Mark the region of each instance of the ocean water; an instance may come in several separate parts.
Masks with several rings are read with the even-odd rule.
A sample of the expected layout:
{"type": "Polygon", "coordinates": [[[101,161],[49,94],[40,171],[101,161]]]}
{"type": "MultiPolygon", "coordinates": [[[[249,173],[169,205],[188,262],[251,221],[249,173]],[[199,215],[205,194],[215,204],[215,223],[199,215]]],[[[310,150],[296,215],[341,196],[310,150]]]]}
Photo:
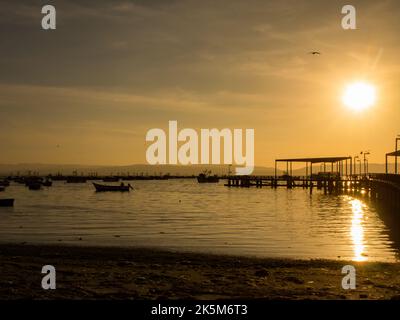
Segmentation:
{"type": "Polygon", "coordinates": [[[0,243],[41,243],[87,245],[156,247],[176,250],[268,257],[349,259],[359,261],[398,261],[399,249],[391,236],[393,230],[383,222],[381,212],[367,201],[346,195],[326,195],[316,190],[311,196],[307,190],[299,189],[289,190],[282,188],[276,190],[268,188],[226,188],[222,181],[218,184],[198,184],[196,180],[132,181],[135,190],[128,193],[96,193],[92,184],[68,184],[64,182],[54,182],[53,187],[33,192],[22,185],[13,184],[0,194],[1,198],[16,198],[15,208],[0,208],[0,243]]]}

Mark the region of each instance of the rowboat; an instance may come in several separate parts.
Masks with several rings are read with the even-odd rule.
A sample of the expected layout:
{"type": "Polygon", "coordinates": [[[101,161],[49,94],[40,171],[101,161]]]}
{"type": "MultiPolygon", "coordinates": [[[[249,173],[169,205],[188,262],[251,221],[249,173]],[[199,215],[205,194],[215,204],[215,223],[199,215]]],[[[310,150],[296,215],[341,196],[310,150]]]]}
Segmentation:
{"type": "Polygon", "coordinates": [[[35,182],[28,184],[29,191],[30,190],[40,190],[42,186],[43,185],[39,182],[35,182]]]}
{"type": "Polygon", "coordinates": [[[133,189],[130,184],[126,185],[123,185],[123,184],[115,186],[111,185],[103,185],[95,183],[93,183],[94,186],[97,192],[113,191],[120,192],[129,192],[131,188],[132,189],[133,189]]]}
{"type": "Polygon", "coordinates": [[[6,180],[0,180],[0,186],[2,187],[6,187],[10,185],[10,182],[6,180]]]}
{"type": "Polygon", "coordinates": [[[211,172],[210,171],[206,171],[202,173],[197,177],[198,183],[218,183],[219,181],[219,180],[218,176],[214,175],[215,176],[211,176],[211,172]]]}
{"type": "Polygon", "coordinates": [[[14,199],[0,199],[0,207],[12,207],[14,204],[14,199]]]}
{"type": "Polygon", "coordinates": [[[45,181],[41,184],[46,187],[48,187],[52,186],[52,181],[48,180],[45,181]]]}

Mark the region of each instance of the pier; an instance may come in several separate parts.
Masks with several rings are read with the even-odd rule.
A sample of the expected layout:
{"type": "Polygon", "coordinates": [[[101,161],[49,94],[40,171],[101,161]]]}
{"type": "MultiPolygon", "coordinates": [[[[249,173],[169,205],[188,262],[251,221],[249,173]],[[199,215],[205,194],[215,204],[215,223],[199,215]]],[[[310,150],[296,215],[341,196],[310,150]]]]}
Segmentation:
{"type": "Polygon", "coordinates": [[[308,189],[311,195],[315,189],[320,190],[325,194],[347,194],[366,197],[378,201],[391,208],[400,211],[400,174],[388,174],[388,157],[393,156],[395,157],[400,156],[400,151],[386,154],[386,173],[381,174],[377,173],[371,174],[365,171],[363,175],[360,169],[360,174],[356,174],[356,164],[351,157],[306,158],[288,159],[279,159],[275,160],[275,176],[228,176],[225,186],[229,187],[248,188],[253,187],[260,188],[267,187],[275,189],[280,188],[292,189],[297,188],[308,189]],[[305,163],[305,167],[306,175],[293,176],[293,163],[305,163]],[[278,176],[278,163],[286,163],[286,172],[282,175],[278,176]],[[313,173],[313,168],[316,164],[320,164],[320,171],[313,173]]]}
{"type": "Polygon", "coordinates": [[[228,177],[228,182],[225,186],[232,187],[249,187],[254,186],[258,188],[267,187],[276,188],[281,187],[285,187],[289,189],[296,188],[310,189],[311,194],[314,188],[322,189],[327,193],[331,193],[345,187],[350,181],[354,186],[359,184],[359,176],[353,176],[353,162],[352,157],[347,156],[343,157],[304,158],[286,159],[279,159],[275,160],[275,176],[234,176],[228,177]],[[302,176],[293,176],[293,163],[305,163],[306,174],[302,176]],[[278,177],[278,163],[286,163],[286,171],[284,175],[278,177]],[[313,167],[317,164],[321,165],[322,170],[317,173],[313,173],[313,167]]]}

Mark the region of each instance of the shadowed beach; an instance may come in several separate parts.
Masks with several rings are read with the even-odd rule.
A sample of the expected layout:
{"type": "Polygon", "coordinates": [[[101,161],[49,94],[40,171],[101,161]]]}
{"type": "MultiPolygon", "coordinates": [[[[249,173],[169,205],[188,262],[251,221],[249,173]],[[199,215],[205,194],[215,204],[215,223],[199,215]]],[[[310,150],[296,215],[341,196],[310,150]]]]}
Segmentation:
{"type": "Polygon", "coordinates": [[[2,244],[0,248],[0,299],[12,300],[17,299],[144,299],[148,300],[165,299],[271,299],[395,299],[400,298],[400,264],[396,263],[352,262],[321,260],[293,260],[243,257],[174,252],[136,248],[119,248],[63,246],[15,245],[2,244]],[[341,268],[347,264],[355,265],[357,272],[357,290],[344,290],[341,285],[342,279],[341,268]],[[45,290],[41,289],[42,267],[49,264],[55,266],[57,273],[57,290],[45,290]]]}

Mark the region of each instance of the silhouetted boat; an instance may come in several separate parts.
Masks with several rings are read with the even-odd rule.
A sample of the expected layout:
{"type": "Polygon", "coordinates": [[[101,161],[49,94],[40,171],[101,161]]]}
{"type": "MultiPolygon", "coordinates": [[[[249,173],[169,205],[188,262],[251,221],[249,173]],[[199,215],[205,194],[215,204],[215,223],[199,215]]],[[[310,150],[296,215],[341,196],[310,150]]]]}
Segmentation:
{"type": "Polygon", "coordinates": [[[42,178],[38,177],[28,177],[30,178],[25,178],[24,182],[25,184],[25,186],[29,187],[30,185],[37,184],[41,184],[43,180],[42,178]]]}
{"type": "Polygon", "coordinates": [[[131,188],[132,189],[133,189],[130,184],[126,185],[113,186],[109,185],[103,185],[95,183],[93,183],[94,187],[95,187],[97,192],[115,191],[118,192],[129,192],[131,188]]]}
{"type": "Polygon", "coordinates": [[[51,187],[52,185],[52,181],[48,180],[45,181],[41,184],[46,187],[51,187]]]}
{"type": "Polygon", "coordinates": [[[5,187],[9,186],[10,184],[10,182],[6,180],[0,180],[0,186],[5,187]]]}
{"type": "Polygon", "coordinates": [[[25,184],[25,179],[23,178],[18,177],[14,179],[14,182],[21,184],[25,184]]]}
{"type": "Polygon", "coordinates": [[[12,207],[14,204],[14,199],[0,199],[0,207],[12,207]]]}
{"type": "Polygon", "coordinates": [[[29,190],[40,190],[42,186],[43,185],[39,182],[33,182],[29,184],[28,185],[29,190]]]}
{"type": "Polygon", "coordinates": [[[198,182],[201,183],[218,183],[219,181],[219,179],[217,175],[211,176],[211,171],[206,171],[202,173],[197,177],[198,182]]]}

